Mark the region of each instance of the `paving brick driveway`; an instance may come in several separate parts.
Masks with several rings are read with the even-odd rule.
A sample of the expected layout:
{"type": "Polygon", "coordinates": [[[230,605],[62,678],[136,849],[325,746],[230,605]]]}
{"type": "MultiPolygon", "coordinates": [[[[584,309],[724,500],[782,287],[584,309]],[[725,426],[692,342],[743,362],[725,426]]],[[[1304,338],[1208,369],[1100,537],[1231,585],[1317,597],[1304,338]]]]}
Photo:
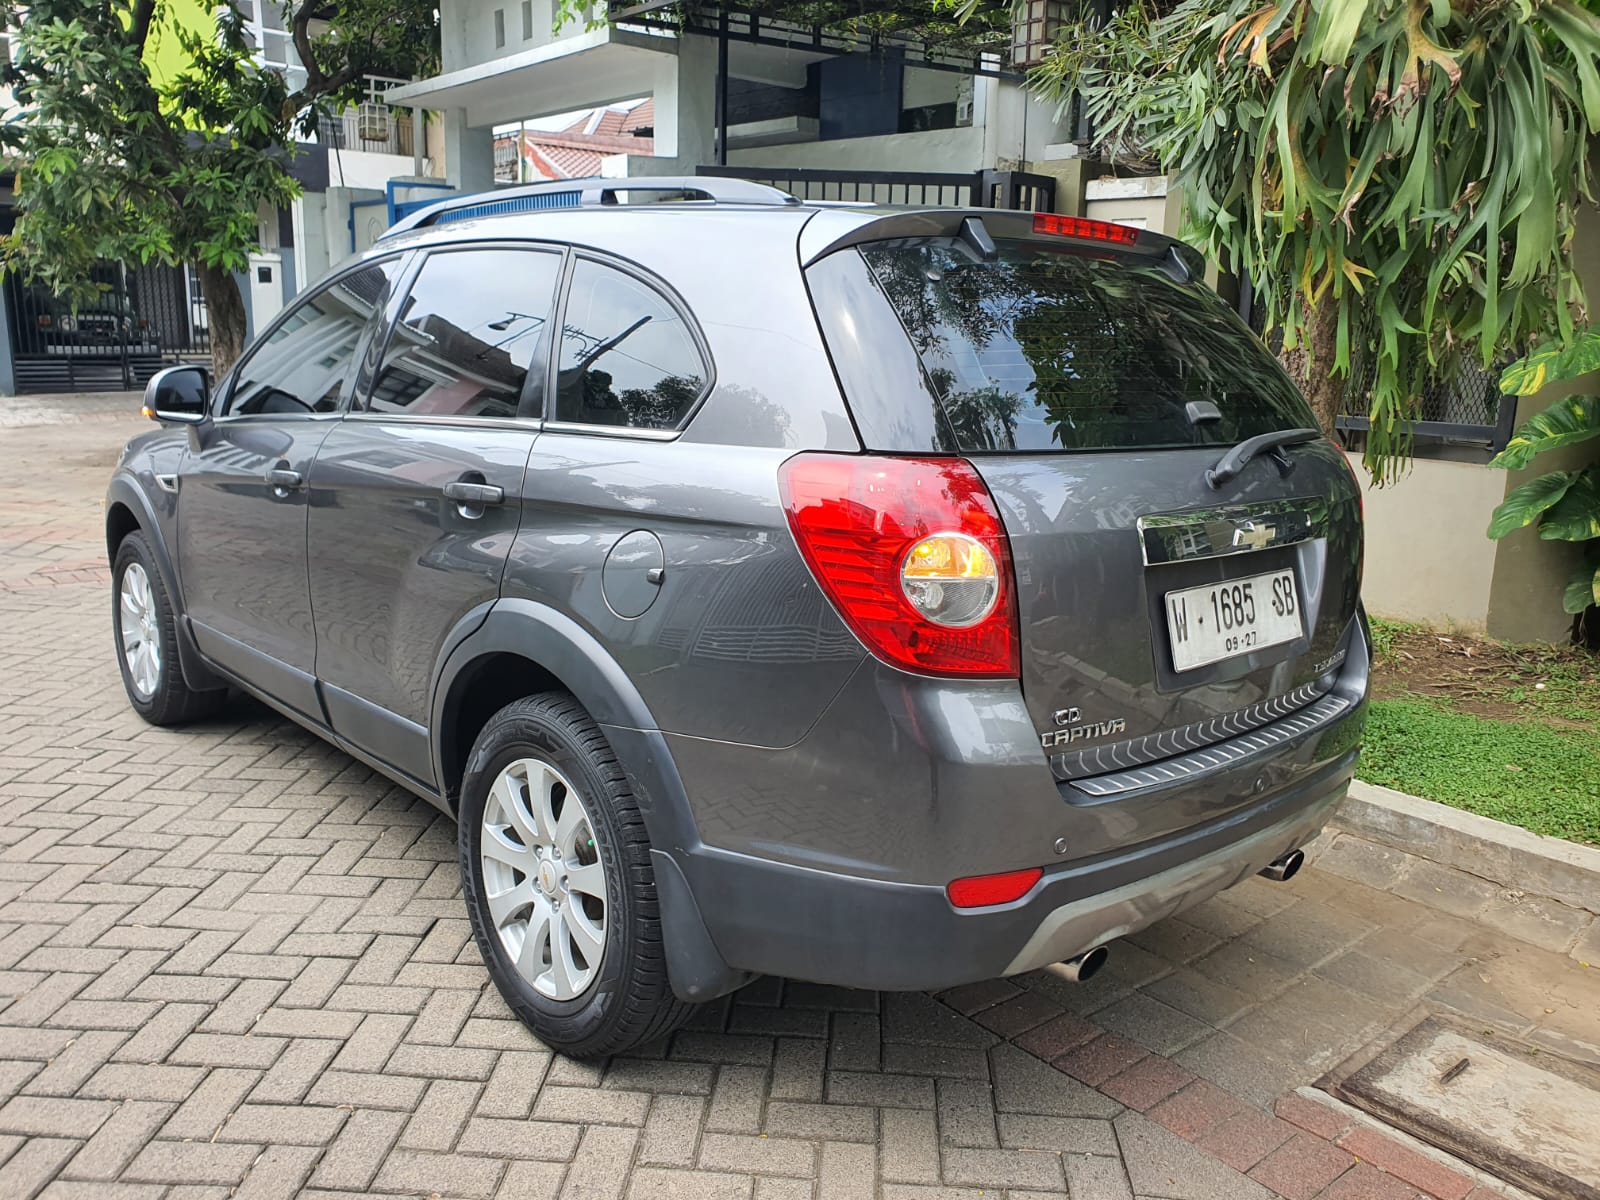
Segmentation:
{"type": "Polygon", "coordinates": [[[689,1029],[632,1057],[588,1066],[550,1055],[503,1008],[480,967],[458,896],[452,825],[426,805],[256,705],[241,700],[217,723],[171,733],[144,726],[125,705],[111,653],[99,497],[119,443],[142,427],[118,399],[0,406],[6,477],[0,484],[0,1197],[185,1198],[371,1194],[537,1197],[1033,1197],[1334,1200],[1491,1197],[1478,1180],[1293,1090],[1422,1005],[1448,1008],[1589,1055],[1600,1038],[1600,987],[1555,919],[1448,878],[1413,881],[1410,897],[1375,889],[1385,865],[1352,850],[1287,886],[1253,882],[1115,948],[1109,968],[1089,985],[1071,986],[1049,972],[932,997],[852,992],[766,979],[705,1010],[689,1029]]]}

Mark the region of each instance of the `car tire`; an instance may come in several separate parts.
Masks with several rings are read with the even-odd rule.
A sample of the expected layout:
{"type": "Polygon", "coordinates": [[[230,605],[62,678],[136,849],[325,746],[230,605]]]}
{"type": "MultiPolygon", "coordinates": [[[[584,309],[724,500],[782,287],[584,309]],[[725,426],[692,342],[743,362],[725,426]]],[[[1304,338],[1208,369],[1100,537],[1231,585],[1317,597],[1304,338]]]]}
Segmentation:
{"type": "Polygon", "coordinates": [[[118,546],[112,566],[112,616],[116,656],[129,702],[144,720],[158,726],[180,725],[215,714],[226,700],[226,689],[197,691],[187,686],[179,660],[175,610],[165,589],[155,556],[142,532],[128,534],[118,546]]]}
{"type": "Polygon", "coordinates": [[[663,1036],[681,1025],[697,1006],[677,1000],[669,983],[648,834],[628,781],[598,726],[568,693],[550,692],[518,700],[491,716],[473,745],[461,789],[458,841],[463,889],[473,932],[490,976],[511,1010],[548,1046],[577,1059],[612,1055],[663,1036]]]}

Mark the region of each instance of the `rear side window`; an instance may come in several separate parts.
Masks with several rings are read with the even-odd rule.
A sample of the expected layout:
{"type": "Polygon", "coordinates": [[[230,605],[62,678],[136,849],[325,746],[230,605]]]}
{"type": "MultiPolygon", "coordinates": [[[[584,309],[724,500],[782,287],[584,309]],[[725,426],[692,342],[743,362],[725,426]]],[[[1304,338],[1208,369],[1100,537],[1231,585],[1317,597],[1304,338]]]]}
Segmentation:
{"type": "Polygon", "coordinates": [[[873,279],[897,315],[943,413],[942,438],[954,452],[1137,449],[1233,443],[1261,432],[1316,424],[1292,382],[1246,326],[1203,283],[1180,281],[1163,262],[1002,239],[996,261],[984,262],[951,238],[872,243],[861,250],[873,279]],[[1194,400],[1214,404],[1222,419],[1191,423],[1187,405],[1194,400]]]}
{"type": "Polygon", "coordinates": [[[527,388],[529,369],[543,370],[541,348],[553,306],[563,256],[555,251],[494,248],[433,253],[425,260],[411,288],[391,337],[368,401],[370,412],[414,416],[512,418],[537,414],[538,387],[527,388]]]}
{"type": "Polygon", "coordinates": [[[574,266],[563,320],[555,417],[559,422],[650,430],[670,430],[678,427],[703,393],[709,372],[696,341],[676,308],[660,293],[636,277],[592,260],[579,259],[574,266]]]}

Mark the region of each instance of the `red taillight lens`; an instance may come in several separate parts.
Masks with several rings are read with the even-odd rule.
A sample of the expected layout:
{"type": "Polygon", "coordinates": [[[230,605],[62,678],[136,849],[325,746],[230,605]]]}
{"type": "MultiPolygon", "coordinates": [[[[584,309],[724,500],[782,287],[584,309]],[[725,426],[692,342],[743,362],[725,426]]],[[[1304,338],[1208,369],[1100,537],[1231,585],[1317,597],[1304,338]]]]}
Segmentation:
{"type": "Polygon", "coordinates": [[[974,908],[1009,903],[1025,895],[1042,877],[1042,868],[1030,868],[1016,871],[958,879],[947,885],[947,894],[952,905],[958,908],[974,908]]]}
{"type": "Polygon", "coordinates": [[[849,626],[874,654],[892,665],[923,674],[975,677],[1017,677],[1018,669],[1017,624],[1008,542],[993,500],[972,465],[962,459],[916,459],[806,453],[786,461],[780,469],[780,487],[794,537],[817,580],[849,626]]]}
{"type": "Polygon", "coordinates": [[[1036,234],[1062,236],[1124,244],[1132,244],[1137,242],[1139,231],[1133,227],[1117,223],[1056,214],[1035,213],[1032,227],[1036,234]]]}

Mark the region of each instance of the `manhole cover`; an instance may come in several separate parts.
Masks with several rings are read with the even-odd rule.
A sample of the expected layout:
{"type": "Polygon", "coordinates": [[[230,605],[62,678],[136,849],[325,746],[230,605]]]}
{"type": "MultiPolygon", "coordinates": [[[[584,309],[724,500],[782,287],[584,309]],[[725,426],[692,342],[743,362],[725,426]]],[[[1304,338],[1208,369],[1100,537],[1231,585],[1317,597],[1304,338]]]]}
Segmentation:
{"type": "Polygon", "coordinates": [[[1430,1016],[1383,1050],[1363,1052],[1320,1081],[1322,1089],[1476,1165],[1551,1200],[1600,1200],[1600,1070],[1516,1040],[1430,1016]]]}

